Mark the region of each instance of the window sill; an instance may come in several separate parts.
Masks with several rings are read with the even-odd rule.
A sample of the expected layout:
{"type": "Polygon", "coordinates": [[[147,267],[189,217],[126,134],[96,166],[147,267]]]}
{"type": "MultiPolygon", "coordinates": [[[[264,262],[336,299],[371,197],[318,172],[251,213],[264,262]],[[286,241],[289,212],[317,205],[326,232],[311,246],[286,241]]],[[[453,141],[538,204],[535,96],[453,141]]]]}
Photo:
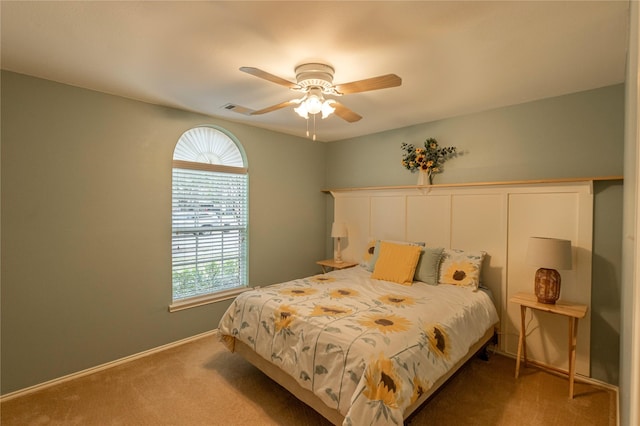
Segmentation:
{"type": "Polygon", "coordinates": [[[207,295],[189,298],[177,301],[168,306],[169,312],[175,312],[191,308],[213,303],[234,298],[238,295],[253,288],[247,287],[243,287],[229,290],[207,295]]]}

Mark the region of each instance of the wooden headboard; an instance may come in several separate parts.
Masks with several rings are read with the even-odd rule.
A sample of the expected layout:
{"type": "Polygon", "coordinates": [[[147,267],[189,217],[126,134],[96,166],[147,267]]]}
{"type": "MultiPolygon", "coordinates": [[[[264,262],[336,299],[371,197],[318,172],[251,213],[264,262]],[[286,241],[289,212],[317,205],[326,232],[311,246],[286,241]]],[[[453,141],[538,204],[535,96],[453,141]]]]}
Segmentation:
{"type": "MultiPolygon", "coordinates": [[[[492,290],[501,320],[500,331],[500,350],[512,354],[516,354],[519,325],[519,307],[507,302],[510,296],[520,291],[533,292],[533,281],[536,268],[526,264],[525,257],[529,236],[540,236],[567,239],[572,242],[573,266],[572,271],[561,271],[562,279],[561,299],[590,306],[591,284],[593,203],[593,184],[591,180],[574,182],[517,184],[480,184],[476,186],[386,187],[337,190],[329,190],[334,198],[334,220],[346,223],[349,236],[341,241],[342,257],[346,260],[358,261],[362,258],[367,242],[376,239],[425,242],[427,246],[487,251],[481,277],[483,284],[492,290]]],[[[530,359],[556,368],[567,369],[568,365],[566,350],[568,330],[565,318],[536,312],[528,325],[527,345],[530,359]]],[[[576,365],[576,373],[589,376],[590,320],[590,309],[585,319],[580,321],[576,365]]]]}

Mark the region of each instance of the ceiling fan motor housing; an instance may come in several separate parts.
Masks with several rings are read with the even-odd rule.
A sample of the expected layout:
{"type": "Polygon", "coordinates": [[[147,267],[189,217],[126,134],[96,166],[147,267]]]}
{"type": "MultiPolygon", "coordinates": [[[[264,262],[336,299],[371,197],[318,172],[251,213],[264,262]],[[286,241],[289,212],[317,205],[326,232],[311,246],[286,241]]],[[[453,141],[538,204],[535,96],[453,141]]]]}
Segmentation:
{"type": "Polygon", "coordinates": [[[307,91],[312,88],[321,88],[324,93],[333,93],[333,81],[334,69],[329,65],[318,63],[309,63],[307,64],[303,64],[295,68],[297,83],[303,91],[307,91]]]}

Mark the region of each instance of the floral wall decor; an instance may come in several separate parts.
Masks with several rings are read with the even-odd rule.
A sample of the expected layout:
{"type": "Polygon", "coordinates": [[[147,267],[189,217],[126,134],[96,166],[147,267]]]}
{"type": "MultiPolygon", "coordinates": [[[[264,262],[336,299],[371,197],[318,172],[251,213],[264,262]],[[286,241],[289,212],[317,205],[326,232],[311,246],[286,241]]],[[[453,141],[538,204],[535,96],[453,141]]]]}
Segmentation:
{"type": "Polygon", "coordinates": [[[420,147],[416,147],[412,144],[402,143],[401,147],[404,152],[402,160],[402,165],[413,173],[420,172],[418,184],[420,185],[424,184],[423,177],[428,176],[429,185],[433,183],[433,175],[443,171],[443,165],[446,160],[456,155],[456,147],[440,147],[436,139],[432,138],[427,138],[424,143],[424,148],[420,147]]]}

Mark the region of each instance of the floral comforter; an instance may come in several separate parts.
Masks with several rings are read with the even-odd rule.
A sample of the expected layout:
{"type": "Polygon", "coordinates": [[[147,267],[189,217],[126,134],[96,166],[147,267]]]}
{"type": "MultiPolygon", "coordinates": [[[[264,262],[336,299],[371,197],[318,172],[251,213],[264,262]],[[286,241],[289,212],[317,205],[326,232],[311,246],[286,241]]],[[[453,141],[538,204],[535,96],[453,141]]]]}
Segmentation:
{"type": "Polygon", "coordinates": [[[220,321],[219,330],[223,340],[231,345],[233,338],[240,339],[262,356],[295,378],[300,385],[314,393],[328,406],[338,410],[345,417],[344,425],[403,425],[403,411],[455,364],[498,318],[493,302],[486,292],[449,285],[434,286],[419,282],[406,286],[370,278],[371,274],[362,268],[356,267],[248,291],[237,297],[220,321]]]}

